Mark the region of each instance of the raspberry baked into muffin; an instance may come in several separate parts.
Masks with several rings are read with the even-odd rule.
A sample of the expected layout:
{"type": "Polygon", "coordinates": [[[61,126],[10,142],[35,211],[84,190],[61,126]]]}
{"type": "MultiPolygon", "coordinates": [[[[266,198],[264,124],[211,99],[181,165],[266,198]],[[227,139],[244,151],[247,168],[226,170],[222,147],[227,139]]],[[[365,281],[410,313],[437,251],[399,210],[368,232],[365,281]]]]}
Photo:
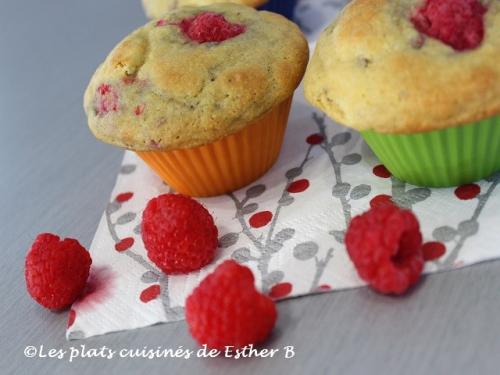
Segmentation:
{"type": "Polygon", "coordinates": [[[233,3],[250,6],[256,8],[267,2],[267,0],[142,0],[144,10],[148,18],[154,19],[162,17],[166,13],[175,9],[186,6],[205,6],[220,3],[233,3]]]}
{"type": "Polygon", "coordinates": [[[359,131],[380,159],[395,176],[410,183],[429,186],[453,186],[486,177],[500,169],[500,1],[458,0],[353,0],[342,12],[336,21],[322,33],[305,76],[305,95],[310,102],[335,120],[359,131]]]}
{"type": "Polygon", "coordinates": [[[178,192],[193,196],[212,196],[235,190],[250,183],[265,173],[277,159],[283,139],[293,93],[302,78],[308,59],[308,48],[306,40],[297,26],[280,15],[233,4],[222,4],[203,7],[186,7],[173,11],[135,31],[116,46],[94,74],[85,93],[84,104],[90,129],[98,139],[111,144],[133,150],[178,192]]]}

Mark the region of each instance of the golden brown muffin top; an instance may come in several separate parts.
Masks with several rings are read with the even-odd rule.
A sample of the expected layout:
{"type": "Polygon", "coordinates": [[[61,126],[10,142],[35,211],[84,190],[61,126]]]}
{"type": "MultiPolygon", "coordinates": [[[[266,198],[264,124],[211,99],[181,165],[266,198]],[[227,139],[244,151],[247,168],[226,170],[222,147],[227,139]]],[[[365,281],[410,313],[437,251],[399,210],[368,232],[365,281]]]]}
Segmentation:
{"type": "Polygon", "coordinates": [[[293,94],[303,75],[308,59],[308,48],[306,40],[297,26],[280,15],[233,4],[221,4],[204,7],[186,7],[170,12],[163,18],[149,23],[133,32],[116,46],[94,74],[85,93],[84,104],[90,129],[99,140],[134,150],[165,150],[194,147],[212,142],[241,129],[293,94]],[[202,42],[189,38],[205,38],[208,34],[195,29],[204,18],[226,22],[222,27],[233,36],[223,41],[215,42],[202,42]]]}
{"type": "Polygon", "coordinates": [[[484,38],[477,47],[460,51],[438,39],[418,32],[412,19],[427,2],[422,0],[353,0],[340,15],[320,36],[305,77],[305,95],[310,102],[341,123],[359,130],[373,130],[384,133],[410,133],[448,128],[500,114],[500,0],[491,0],[481,2],[487,9],[484,15],[484,38]]]}

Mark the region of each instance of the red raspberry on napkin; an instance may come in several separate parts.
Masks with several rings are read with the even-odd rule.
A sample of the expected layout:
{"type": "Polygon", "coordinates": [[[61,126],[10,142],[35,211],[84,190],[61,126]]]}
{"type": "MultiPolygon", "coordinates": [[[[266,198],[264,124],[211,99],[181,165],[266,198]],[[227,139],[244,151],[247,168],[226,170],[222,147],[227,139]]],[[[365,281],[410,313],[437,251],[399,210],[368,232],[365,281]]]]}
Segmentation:
{"type": "Polygon", "coordinates": [[[143,213],[142,230],[142,237],[148,256],[160,269],[169,274],[187,273],[201,268],[213,260],[218,243],[218,231],[210,214],[202,205],[192,198],[178,194],[164,194],[150,200],[143,213]]]}
{"type": "Polygon", "coordinates": [[[250,269],[229,259],[217,267],[215,271],[204,279],[188,298],[186,302],[186,318],[191,334],[200,345],[206,344],[210,348],[222,350],[227,346],[231,346],[235,348],[242,348],[248,345],[260,343],[266,339],[275,324],[277,316],[276,308],[273,302],[269,297],[258,292],[255,288],[253,275],[250,269]]]}
{"type": "Polygon", "coordinates": [[[402,209],[394,205],[382,205],[374,207],[367,212],[354,218],[347,231],[345,240],[348,253],[356,268],[360,277],[376,290],[382,293],[402,294],[411,286],[417,282],[423,269],[424,261],[422,251],[422,237],[417,219],[411,211],[402,209]]]}

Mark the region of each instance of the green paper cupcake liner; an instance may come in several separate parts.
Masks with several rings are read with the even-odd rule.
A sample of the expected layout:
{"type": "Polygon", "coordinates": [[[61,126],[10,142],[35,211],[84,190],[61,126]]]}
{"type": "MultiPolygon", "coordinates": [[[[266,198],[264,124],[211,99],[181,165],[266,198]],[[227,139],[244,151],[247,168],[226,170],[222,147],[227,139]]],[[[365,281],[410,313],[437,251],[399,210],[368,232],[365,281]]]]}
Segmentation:
{"type": "Polygon", "coordinates": [[[472,182],[487,177],[500,170],[500,116],[495,116],[484,120],[461,126],[441,130],[404,135],[396,134],[384,134],[373,131],[362,131],[361,135],[388,170],[396,177],[403,181],[416,185],[431,187],[450,187],[472,182]]]}

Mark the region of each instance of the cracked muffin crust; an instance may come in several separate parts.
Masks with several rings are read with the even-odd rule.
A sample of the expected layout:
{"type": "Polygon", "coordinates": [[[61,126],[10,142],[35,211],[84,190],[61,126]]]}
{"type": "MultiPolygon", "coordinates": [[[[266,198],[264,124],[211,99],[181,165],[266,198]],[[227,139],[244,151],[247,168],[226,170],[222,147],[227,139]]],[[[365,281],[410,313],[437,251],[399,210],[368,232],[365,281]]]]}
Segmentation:
{"type": "Polygon", "coordinates": [[[500,113],[500,0],[444,0],[440,2],[431,0],[353,0],[342,12],[336,21],[327,28],[320,37],[305,76],[305,97],[313,104],[341,123],[361,131],[372,130],[380,133],[405,134],[450,128],[491,117],[500,113]],[[462,22],[457,18],[447,20],[449,9],[434,9],[449,2],[455,15],[460,6],[472,21],[462,22]],[[453,30],[468,39],[462,42],[449,33],[450,21],[456,22],[455,28],[470,27],[471,22],[476,23],[475,30],[453,30]],[[477,14],[472,14],[469,9],[478,9],[477,14]],[[428,15],[429,9],[436,13],[428,15]]]}
{"type": "Polygon", "coordinates": [[[233,3],[250,6],[256,8],[267,2],[267,0],[142,0],[143,7],[147,16],[152,19],[159,18],[169,11],[182,7],[189,6],[205,6],[220,3],[233,3]]]}
{"type": "Polygon", "coordinates": [[[222,4],[203,7],[186,7],[168,13],[162,19],[153,21],[136,30],[117,45],[93,75],[84,97],[84,106],[90,129],[97,138],[105,142],[137,151],[178,149],[200,146],[237,132],[291,96],[302,78],[308,58],[307,42],[297,26],[280,15],[233,4],[222,4]],[[213,22],[215,37],[195,28],[200,22],[213,22]],[[212,16],[199,18],[205,13],[212,16]]]}

